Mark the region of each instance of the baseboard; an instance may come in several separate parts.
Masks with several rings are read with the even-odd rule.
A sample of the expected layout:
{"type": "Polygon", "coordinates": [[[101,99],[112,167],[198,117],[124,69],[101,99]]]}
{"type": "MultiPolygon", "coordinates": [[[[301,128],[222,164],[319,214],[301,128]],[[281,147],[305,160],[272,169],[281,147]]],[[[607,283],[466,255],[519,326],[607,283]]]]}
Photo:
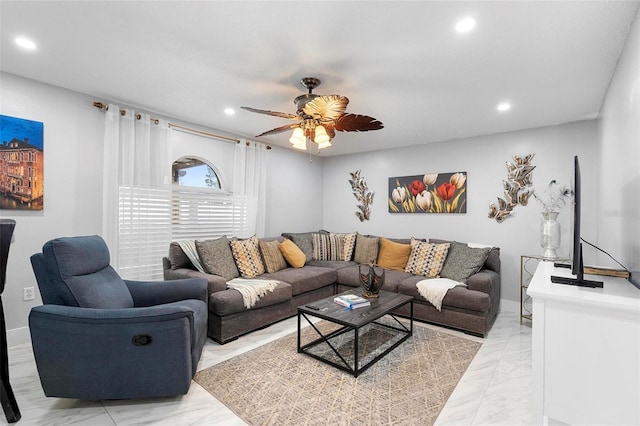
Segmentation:
{"type": "Polygon", "coordinates": [[[19,328],[7,330],[7,346],[10,347],[32,342],[30,341],[30,335],[28,327],[19,328]]]}
{"type": "Polygon", "coordinates": [[[519,313],[520,311],[520,303],[516,301],[507,300],[505,299],[501,299],[500,302],[500,311],[502,312],[519,313]]]}

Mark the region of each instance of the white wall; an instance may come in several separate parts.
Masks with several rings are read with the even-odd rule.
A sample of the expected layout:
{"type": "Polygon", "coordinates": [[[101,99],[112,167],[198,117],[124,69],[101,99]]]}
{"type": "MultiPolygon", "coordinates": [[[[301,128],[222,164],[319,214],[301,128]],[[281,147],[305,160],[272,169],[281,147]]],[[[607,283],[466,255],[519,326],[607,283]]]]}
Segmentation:
{"type": "MultiPolygon", "coordinates": [[[[618,63],[598,119],[600,135],[599,186],[600,203],[597,207],[599,232],[598,239],[599,246],[608,251],[634,273],[636,282],[640,282],[640,19],[637,15],[618,63]]],[[[603,265],[618,267],[605,256],[600,254],[598,261],[603,265]]]]}
{"type": "MultiPolygon", "coordinates": [[[[109,102],[5,73],[0,73],[0,114],[44,122],[44,210],[37,211],[0,210],[0,217],[16,219],[15,243],[11,245],[8,263],[6,288],[2,296],[10,345],[19,343],[29,337],[26,328],[29,310],[41,302],[29,259],[32,254],[40,252],[43,244],[50,239],[61,236],[100,234],[102,229],[102,165],[104,114],[92,105],[95,100],[109,102]],[[22,301],[22,288],[36,287],[36,300],[28,302],[22,301]]],[[[274,147],[269,153],[270,169],[267,185],[270,191],[267,201],[267,216],[266,235],[278,235],[285,231],[294,232],[320,228],[322,220],[322,159],[318,158],[309,164],[308,155],[274,147]]],[[[172,140],[173,160],[185,155],[193,155],[209,160],[221,170],[224,178],[232,178],[229,166],[233,159],[232,144],[206,138],[183,138],[176,132],[172,140]]],[[[200,129],[220,134],[216,129],[200,129]]],[[[176,122],[192,127],[189,123],[176,122]]]]}
{"type": "MultiPolygon", "coordinates": [[[[570,186],[573,173],[573,155],[579,155],[583,172],[583,233],[586,239],[596,239],[594,208],[597,202],[595,195],[596,179],[595,172],[597,164],[597,129],[595,121],[584,121],[569,124],[445,142],[325,159],[323,228],[337,232],[355,231],[386,236],[440,238],[460,241],[492,244],[501,248],[502,272],[502,298],[519,302],[519,263],[521,254],[543,254],[538,242],[539,232],[540,208],[533,199],[527,207],[517,206],[511,218],[500,224],[487,217],[489,202],[496,202],[496,196],[504,197],[502,183],[507,177],[505,161],[513,161],[511,156],[535,153],[533,179],[534,187],[542,191],[552,178],[570,186]],[[394,214],[387,212],[388,177],[453,172],[467,171],[467,214],[394,214]],[[355,217],[356,202],[348,182],[349,173],[359,169],[375,196],[371,211],[371,219],[362,223],[355,217]]],[[[570,208],[565,208],[558,217],[562,227],[562,246],[558,254],[568,256],[571,250],[572,214],[570,208]]]]}

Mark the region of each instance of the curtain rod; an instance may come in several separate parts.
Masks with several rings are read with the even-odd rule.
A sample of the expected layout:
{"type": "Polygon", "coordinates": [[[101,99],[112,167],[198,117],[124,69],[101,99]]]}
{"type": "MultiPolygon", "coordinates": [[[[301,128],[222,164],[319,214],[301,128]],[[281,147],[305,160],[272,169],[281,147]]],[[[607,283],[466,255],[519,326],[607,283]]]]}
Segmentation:
{"type": "MultiPolygon", "coordinates": [[[[168,125],[170,127],[210,137],[238,143],[242,142],[239,139],[218,135],[179,125],[169,122],[168,125]]],[[[106,111],[109,106],[101,102],[94,102],[93,106],[106,111]]],[[[150,121],[155,124],[159,124],[159,119],[155,118],[150,118],[150,121]]],[[[124,116],[126,112],[124,109],[120,109],[120,114],[124,116]]],[[[136,114],[135,116],[137,120],[141,119],[141,114],[136,114]]],[[[270,150],[271,146],[267,145],[265,149],[270,150]]],[[[249,145],[249,142],[246,142],[247,146],[249,145]]]]}

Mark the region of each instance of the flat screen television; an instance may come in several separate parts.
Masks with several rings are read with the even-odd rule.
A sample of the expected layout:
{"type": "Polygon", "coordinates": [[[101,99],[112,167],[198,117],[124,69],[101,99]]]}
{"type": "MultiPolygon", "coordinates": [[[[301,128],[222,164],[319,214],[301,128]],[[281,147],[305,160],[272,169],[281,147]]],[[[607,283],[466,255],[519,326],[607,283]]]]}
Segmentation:
{"type": "Polygon", "coordinates": [[[576,276],[575,278],[558,276],[551,276],[551,281],[554,283],[580,286],[584,287],[599,288],[603,287],[603,282],[599,281],[584,280],[584,271],[580,228],[581,210],[581,182],[579,161],[578,156],[574,156],[574,188],[573,211],[573,237],[572,260],[571,268],[572,274],[576,276]]]}

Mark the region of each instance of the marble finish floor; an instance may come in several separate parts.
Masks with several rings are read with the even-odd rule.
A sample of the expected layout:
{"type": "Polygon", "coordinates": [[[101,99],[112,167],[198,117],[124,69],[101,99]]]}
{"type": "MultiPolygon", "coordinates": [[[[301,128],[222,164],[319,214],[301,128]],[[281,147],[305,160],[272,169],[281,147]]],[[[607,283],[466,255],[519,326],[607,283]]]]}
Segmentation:
{"type": "MultiPolygon", "coordinates": [[[[12,387],[16,396],[22,417],[17,425],[110,425],[211,425],[222,426],[244,425],[246,424],[197,384],[193,382],[188,394],[180,397],[126,401],[87,401],[46,398],[41,388],[30,344],[9,347],[10,376],[12,387]]],[[[431,327],[481,341],[483,345],[462,378],[437,419],[436,425],[514,425],[531,423],[531,324],[520,325],[518,313],[502,312],[498,317],[488,336],[484,339],[474,338],[463,334],[417,322],[416,326],[431,327]]],[[[201,370],[295,331],[297,322],[294,317],[221,346],[210,340],[206,344],[198,369],[201,370]]],[[[0,425],[7,424],[4,415],[0,412],[0,425]]]]}

